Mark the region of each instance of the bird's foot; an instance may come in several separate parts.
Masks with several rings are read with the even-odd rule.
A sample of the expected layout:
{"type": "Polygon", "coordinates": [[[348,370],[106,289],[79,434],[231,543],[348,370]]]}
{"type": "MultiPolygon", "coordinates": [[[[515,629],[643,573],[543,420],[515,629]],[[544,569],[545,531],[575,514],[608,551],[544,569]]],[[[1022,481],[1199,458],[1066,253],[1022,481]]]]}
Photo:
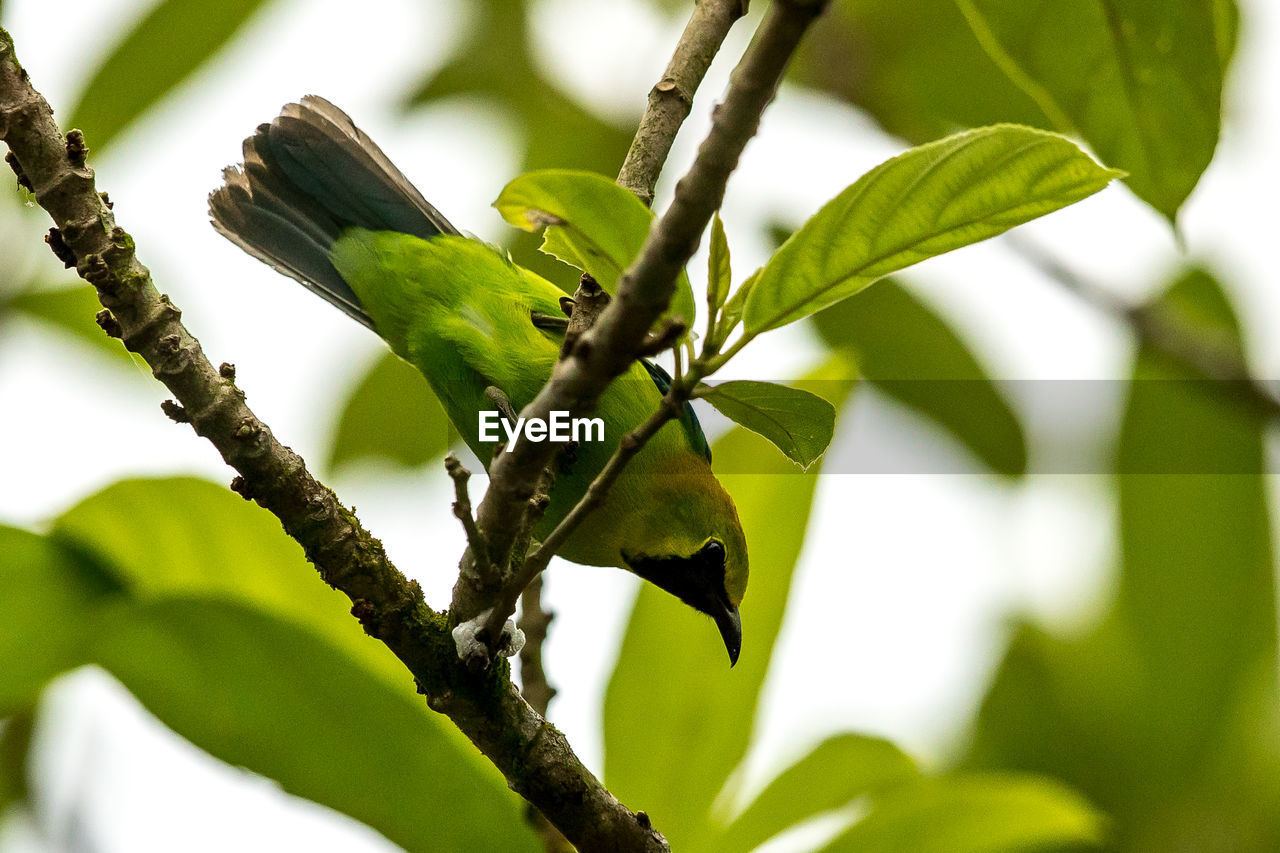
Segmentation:
{"type": "MultiPolygon", "coordinates": [[[[484,634],[485,626],[492,612],[492,608],[460,624],[451,631],[459,658],[471,669],[481,669],[488,665],[491,659],[491,653],[484,634]]],[[[514,620],[508,619],[505,624],[492,652],[500,657],[514,657],[525,645],[525,636],[523,631],[516,627],[514,620]]]]}

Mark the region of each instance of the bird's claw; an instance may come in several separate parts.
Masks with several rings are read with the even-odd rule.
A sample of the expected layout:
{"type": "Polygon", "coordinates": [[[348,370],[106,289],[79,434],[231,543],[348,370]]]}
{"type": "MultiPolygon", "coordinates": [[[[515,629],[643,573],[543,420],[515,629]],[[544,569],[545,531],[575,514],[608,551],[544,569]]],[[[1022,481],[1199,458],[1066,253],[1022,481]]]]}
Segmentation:
{"type": "MultiPolygon", "coordinates": [[[[471,619],[458,625],[451,631],[458,656],[469,668],[482,668],[488,665],[491,659],[490,649],[483,634],[485,626],[493,609],[489,609],[471,619]]],[[[514,657],[525,645],[525,633],[518,628],[513,620],[507,619],[493,649],[493,655],[504,657],[514,657]]]]}

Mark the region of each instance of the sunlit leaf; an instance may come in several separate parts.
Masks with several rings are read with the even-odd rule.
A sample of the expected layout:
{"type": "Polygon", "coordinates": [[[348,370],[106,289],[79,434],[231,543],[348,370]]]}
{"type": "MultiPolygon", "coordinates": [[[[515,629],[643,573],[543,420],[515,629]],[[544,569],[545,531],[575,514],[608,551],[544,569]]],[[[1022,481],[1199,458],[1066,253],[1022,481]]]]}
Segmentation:
{"type": "Polygon", "coordinates": [[[275,518],[222,486],[191,478],[121,481],[78,504],[56,521],[52,536],[108,559],[135,597],[144,598],[185,594],[247,602],[266,611],[280,614],[316,631],[393,684],[411,692],[411,682],[400,663],[385,646],[368,638],[349,612],[351,604],[343,594],[325,585],[305,558],[301,547],[286,535],[275,518]]]}
{"type": "Polygon", "coordinates": [[[104,631],[97,648],[97,658],[166,725],[215,756],[278,781],[286,791],[339,810],[376,829],[393,842],[411,851],[541,850],[541,846],[524,819],[521,806],[501,777],[475,750],[443,734],[421,698],[392,688],[317,635],[243,604],[203,599],[159,599],[126,610],[104,631]]]}
{"type": "Polygon", "coordinates": [[[1217,0],[1109,0],[1105,3],[1062,3],[1051,0],[957,0],[980,42],[1009,76],[1034,98],[1059,130],[1076,128],[1105,162],[1127,170],[1132,190],[1172,220],[1212,158],[1219,136],[1224,60],[1234,39],[1234,11],[1217,0]]]}
{"type": "Polygon", "coordinates": [[[763,268],[745,303],[744,328],[748,337],[788,323],[847,298],[883,276],[927,258],[1000,234],[1012,227],[1072,203],[1103,189],[1118,173],[1102,167],[1061,136],[1024,127],[1003,125],[970,131],[910,150],[876,167],[838,195],[793,234],[763,268]]]}
{"type": "Polygon", "coordinates": [[[979,44],[953,0],[834,0],[822,23],[805,36],[790,74],[794,80],[843,99],[867,112],[887,130],[916,144],[943,137],[963,128],[1010,122],[1048,128],[1047,118],[1031,98],[1010,81],[979,44]]]}
{"type": "Polygon", "coordinates": [[[1024,473],[1027,462],[1025,438],[1018,419],[965,341],[943,318],[894,280],[885,280],[812,316],[820,335],[831,347],[852,349],[862,375],[881,390],[941,425],[995,471],[1014,476],[1024,473]]]}
{"type": "Polygon", "coordinates": [[[49,679],[85,661],[84,637],[93,631],[100,609],[121,594],[121,587],[112,575],[88,555],[50,541],[39,535],[0,525],[0,662],[0,717],[29,707],[49,679]]]}
{"type": "Polygon", "coordinates": [[[917,779],[920,775],[913,761],[894,745],[882,739],[853,734],[840,734],[827,739],[772,780],[733,822],[716,842],[716,849],[727,853],[751,851],[773,836],[816,815],[847,806],[859,797],[877,793],[917,779]]]}
{"type": "Polygon", "coordinates": [[[328,464],[331,469],[349,462],[373,459],[387,459],[406,467],[418,467],[444,454],[450,445],[454,431],[440,403],[416,368],[389,352],[383,355],[352,392],[341,412],[328,464]]]}
{"type": "Polygon", "coordinates": [[[732,284],[731,255],[722,221],[718,212],[714,215],[711,225],[708,264],[708,298],[709,306],[717,310],[724,305],[732,284]]]}
{"type": "Polygon", "coordinates": [[[609,789],[634,808],[646,810],[675,849],[700,849],[699,839],[712,828],[708,820],[711,804],[745,753],[756,712],[756,704],[782,617],[793,569],[802,545],[817,478],[811,474],[799,474],[760,437],[737,428],[715,443],[713,456],[717,471],[759,472],[746,474],[719,473],[719,479],[734,498],[750,550],[752,577],[742,606],[743,646],[737,666],[730,670],[714,623],[650,584],[641,587],[604,700],[605,776],[609,789]]]}
{"type": "Polygon", "coordinates": [[[808,391],[768,382],[741,380],[701,386],[696,394],[733,421],[768,439],[791,460],[806,469],[824,453],[834,433],[835,407],[828,401],[808,391]]]}
{"type": "Polygon", "coordinates": [[[124,129],[197,70],[240,30],[253,14],[271,0],[221,0],[211,3],[200,0],[161,0],[132,30],[102,63],[87,84],[65,127],[83,129],[91,149],[101,152],[124,129]]]}
{"type": "MultiPolygon", "coordinates": [[[[495,208],[511,224],[530,232],[546,229],[542,250],[592,275],[607,292],[615,293],[618,279],[639,253],[647,237],[654,214],[631,193],[601,175],[567,170],[542,170],[521,176],[507,185],[494,203],[495,208]]],[[[697,312],[691,285],[683,270],[677,281],[669,312],[670,316],[681,316],[691,328],[697,312]]]]}
{"type": "Polygon", "coordinates": [[[1086,800],[1063,786],[1044,779],[992,774],[960,776],[931,780],[903,787],[878,799],[869,815],[823,849],[824,853],[996,853],[1061,848],[1068,845],[1099,846],[1105,837],[1105,819],[1086,800]]]}

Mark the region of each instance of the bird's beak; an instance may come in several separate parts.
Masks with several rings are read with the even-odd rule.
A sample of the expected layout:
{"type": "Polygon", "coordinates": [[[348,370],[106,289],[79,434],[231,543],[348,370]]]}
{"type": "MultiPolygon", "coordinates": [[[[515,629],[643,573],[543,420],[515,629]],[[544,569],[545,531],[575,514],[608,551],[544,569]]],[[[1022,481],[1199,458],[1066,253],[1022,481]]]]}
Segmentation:
{"type": "Polygon", "coordinates": [[[720,632],[730,659],[731,667],[736,664],[741,650],[742,636],[741,621],[738,609],[726,603],[714,613],[713,617],[720,632]]]}

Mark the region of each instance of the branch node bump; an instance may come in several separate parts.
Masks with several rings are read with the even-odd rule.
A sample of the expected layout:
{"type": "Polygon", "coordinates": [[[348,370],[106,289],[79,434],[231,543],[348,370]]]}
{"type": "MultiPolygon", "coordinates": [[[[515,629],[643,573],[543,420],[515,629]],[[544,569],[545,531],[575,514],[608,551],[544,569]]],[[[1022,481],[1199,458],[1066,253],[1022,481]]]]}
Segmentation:
{"type": "Polygon", "coordinates": [[[122,329],[118,321],[110,311],[104,308],[97,313],[95,317],[96,322],[108,336],[115,338],[121,338],[123,333],[122,329]]]}
{"type": "Polygon", "coordinates": [[[166,400],[161,403],[162,410],[166,416],[176,423],[191,423],[191,419],[185,408],[180,404],[173,400],[166,400]]]}
{"type": "Polygon", "coordinates": [[[230,382],[234,383],[236,376],[236,368],[234,364],[225,362],[219,366],[219,373],[222,378],[230,382]]]}
{"type": "Polygon", "coordinates": [[[230,485],[230,489],[247,501],[252,501],[254,498],[251,487],[245,479],[241,476],[236,476],[232,481],[230,485]]]}
{"type": "Polygon", "coordinates": [[[375,605],[366,599],[358,598],[353,602],[350,612],[361,624],[367,634],[376,637],[376,621],[377,609],[375,605]]]}
{"type": "Polygon", "coordinates": [[[114,205],[109,196],[108,192],[103,191],[98,193],[101,200],[105,207],[109,210],[113,210],[114,205]]]}
{"type": "Polygon", "coordinates": [[[685,333],[687,326],[682,318],[667,318],[657,332],[651,334],[642,346],[639,354],[643,357],[655,356],[677,344],[685,333]]]}
{"type": "Polygon", "coordinates": [[[86,162],[89,149],[85,142],[83,132],[76,127],[67,132],[65,145],[68,161],[76,168],[82,168],[86,162]]]}
{"type": "Polygon", "coordinates": [[[65,242],[61,231],[56,227],[51,227],[44,240],[57,258],[63,263],[65,268],[69,269],[76,268],[77,260],[75,253],[65,242]]]}
{"type": "Polygon", "coordinates": [[[239,424],[234,434],[238,440],[247,441],[257,438],[261,433],[261,423],[255,419],[250,417],[245,417],[239,424]]]}
{"type": "Polygon", "coordinates": [[[33,186],[23,170],[15,154],[11,151],[5,155],[5,160],[11,168],[16,176],[18,185],[29,192],[34,192],[33,186]]]}

